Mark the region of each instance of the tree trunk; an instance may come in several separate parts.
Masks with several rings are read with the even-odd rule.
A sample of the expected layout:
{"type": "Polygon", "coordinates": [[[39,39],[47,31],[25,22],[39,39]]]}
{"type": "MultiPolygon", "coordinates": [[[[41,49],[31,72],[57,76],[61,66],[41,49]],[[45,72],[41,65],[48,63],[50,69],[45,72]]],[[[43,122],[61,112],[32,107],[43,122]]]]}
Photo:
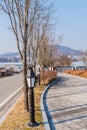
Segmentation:
{"type": "Polygon", "coordinates": [[[23,76],[24,90],[24,102],[25,108],[28,112],[29,110],[28,97],[28,88],[26,76],[27,74],[27,62],[26,49],[26,45],[23,51],[23,76]]]}

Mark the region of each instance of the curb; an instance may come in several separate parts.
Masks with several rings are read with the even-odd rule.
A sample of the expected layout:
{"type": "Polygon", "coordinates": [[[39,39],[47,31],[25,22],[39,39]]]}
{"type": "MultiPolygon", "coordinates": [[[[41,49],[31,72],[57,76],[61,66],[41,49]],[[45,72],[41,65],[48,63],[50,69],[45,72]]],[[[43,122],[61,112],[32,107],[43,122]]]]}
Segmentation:
{"type": "Polygon", "coordinates": [[[51,86],[58,82],[60,79],[59,77],[56,81],[54,81],[47,86],[43,92],[41,96],[40,104],[41,108],[42,116],[45,129],[46,130],[53,130],[53,124],[52,126],[53,122],[50,120],[48,120],[48,117],[49,113],[46,108],[47,106],[45,101],[47,93],[51,86]]]}

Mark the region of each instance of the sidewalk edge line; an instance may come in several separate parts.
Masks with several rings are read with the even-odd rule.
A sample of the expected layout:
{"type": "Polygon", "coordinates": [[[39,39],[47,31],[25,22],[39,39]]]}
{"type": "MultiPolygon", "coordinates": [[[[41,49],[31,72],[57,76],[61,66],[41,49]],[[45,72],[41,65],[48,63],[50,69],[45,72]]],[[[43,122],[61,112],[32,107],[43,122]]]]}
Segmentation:
{"type": "Polygon", "coordinates": [[[52,130],[51,123],[52,122],[48,120],[48,115],[47,117],[48,112],[47,112],[44,99],[45,99],[47,91],[49,90],[51,86],[58,82],[60,79],[61,78],[56,78],[58,79],[54,81],[47,86],[43,92],[41,96],[40,104],[42,115],[44,125],[45,129],[46,130],[52,130]]]}

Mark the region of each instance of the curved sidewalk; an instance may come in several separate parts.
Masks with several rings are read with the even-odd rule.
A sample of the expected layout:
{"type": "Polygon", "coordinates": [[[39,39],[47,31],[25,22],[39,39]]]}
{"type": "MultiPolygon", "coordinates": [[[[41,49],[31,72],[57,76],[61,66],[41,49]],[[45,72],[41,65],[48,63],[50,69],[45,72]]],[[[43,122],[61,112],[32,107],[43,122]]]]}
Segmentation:
{"type": "MultiPolygon", "coordinates": [[[[45,124],[49,122],[50,122],[50,130],[87,130],[87,79],[86,79],[79,77],[74,76],[62,73],[59,74],[60,81],[59,81],[49,89],[46,93],[44,101],[45,105],[46,115],[47,113],[48,122],[45,122],[45,124]]],[[[47,128],[46,130],[48,130],[47,128]]]]}

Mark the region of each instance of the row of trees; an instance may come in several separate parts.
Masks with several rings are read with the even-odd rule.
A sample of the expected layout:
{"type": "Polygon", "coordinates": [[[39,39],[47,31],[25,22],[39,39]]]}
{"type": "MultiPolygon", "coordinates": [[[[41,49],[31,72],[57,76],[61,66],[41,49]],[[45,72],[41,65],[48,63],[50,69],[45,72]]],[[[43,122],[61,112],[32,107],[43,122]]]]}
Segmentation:
{"type": "MultiPolygon", "coordinates": [[[[53,27],[56,26],[52,23],[53,19],[53,15],[55,12],[53,8],[53,1],[51,0],[10,0],[0,0],[0,10],[5,13],[9,17],[11,28],[12,31],[16,39],[17,46],[23,65],[23,72],[24,90],[24,98],[25,108],[28,112],[29,108],[28,101],[28,87],[26,79],[27,72],[28,66],[33,65],[35,69],[36,64],[40,64],[43,69],[46,66],[51,66],[49,67],[57,66],[57,64],[59,60],[62,65],[65,58],[65,57],[62,56],[60,59],[61,59],[61,62],[58,58],[58,52],[57,48],[55,44],[52,44],[56,41],[53,39],[55,39],[53,27]]],[[[61,43],[62,36],[60,36],[59,40],[61,43]]]]}
{"type": "Polygon", "coordinates": [[[52,65],[54,64],[55,58],[54,60],[56,50],[54,45],[53,44],[53,40],[51,33],[52,33],[51,28],[53,26],[51,22],[52,22],[52,14],[54,13],[52,0],[47,0],[49,1],[43,0],[0,0],[0,10],[4,12],[9,18],[11,26],[10,26],[16,39],[17,46],[23,65],[23,72],[24,90],[24,95],[25,102],[24,100],[26,110],[28,111],[29,110],[28,106],[28,87],[26,79],[28,65],[32,65],[35,67],[38,62],[42,67],[52,65]]]}
{"type": "Polygon", "coordinates": [[[58,66],[70,66],[71,65],[73,60],[72,59],[72,58],[66,55],[63,54],[57,57],[59,58],[56,60],[58,60],[57,63],[58,66]]]}

